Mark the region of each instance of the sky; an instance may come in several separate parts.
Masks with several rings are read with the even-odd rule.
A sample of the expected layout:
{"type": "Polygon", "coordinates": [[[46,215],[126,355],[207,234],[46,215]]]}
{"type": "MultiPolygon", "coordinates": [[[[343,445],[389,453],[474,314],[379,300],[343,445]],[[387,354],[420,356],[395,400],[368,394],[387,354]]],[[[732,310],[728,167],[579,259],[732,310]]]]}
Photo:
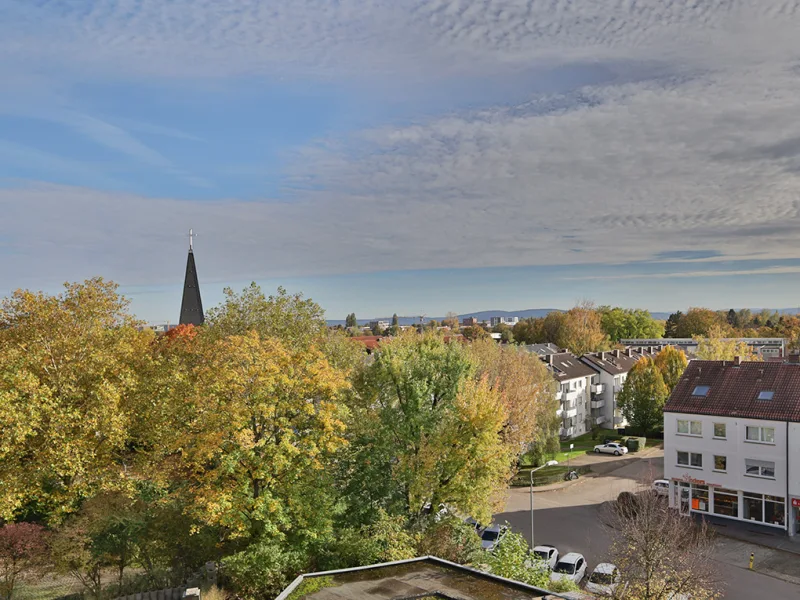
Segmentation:
{"type": "Polygon", "coordinates": [[[667,312],[693,306],[789,308],[800,304],[800,0],[0,0],[0,297],[19,287],[57,293],[62,283],[99,275],[119,283],[138,317],[151,322],[177,321],[190,227],[205,307],[219,303],[224,286],[242,288],[254,279],[269,293],[280,285],[314,298],[333,320],[355,311],[359,317],[432,315],[493,309],[566,308],[582,300],[667,312]]]}

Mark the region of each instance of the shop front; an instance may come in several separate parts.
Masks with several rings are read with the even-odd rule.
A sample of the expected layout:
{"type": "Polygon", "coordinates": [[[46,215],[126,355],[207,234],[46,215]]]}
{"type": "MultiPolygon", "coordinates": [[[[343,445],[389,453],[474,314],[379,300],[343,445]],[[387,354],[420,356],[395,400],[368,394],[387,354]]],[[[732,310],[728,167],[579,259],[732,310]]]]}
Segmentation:
{"type": "Polygon", "coordinates": [[[789,531],[791,535],[800,535],[800,498],[794,496],[791,500],[790,527],[789,531]]]}

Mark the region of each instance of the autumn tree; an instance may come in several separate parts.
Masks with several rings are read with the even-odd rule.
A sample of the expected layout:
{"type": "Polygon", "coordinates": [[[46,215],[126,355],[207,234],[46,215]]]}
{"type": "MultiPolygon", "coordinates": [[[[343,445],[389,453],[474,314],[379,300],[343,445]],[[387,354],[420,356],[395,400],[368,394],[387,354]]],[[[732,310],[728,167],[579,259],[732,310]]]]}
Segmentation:
{"type": "Polygon", "coordinates": [[[459,322],[457,313],[450,311],[446,315],[441,324],[448,327],[453,330],[457,330],[459,327],[459,322]]]}
{"type": "Polygon", "coordinates": [[[138,373],[147,359],[154,334],[137,330],[135,321],[127,312],[128,301],[119,295],[115,284],[96,278],[80,283],[66,284],[63,294],[53,295],[19,290],[0,303],[0,387],[0,429],[3,433],[0,451],[0,517],[10,520],[23,504],[33,502],[55,522],[73,509],[77,500],[98,491],[128,485],[125,469],[129,425],[132,417],[129,402],[138,384],[138,373]]]}
{"type": "Polygon", "coordinates": [[[607,334],[602,330],[600,314],[591,302],[582,302],[571,309],[564,315],[559,332],[554,342],[561,347],[569,348],[576,356],[609,348],[609,340],[607,334]]]}
{"type": "Polygon", "coordinates": [[[642,339],[661,338],[664,333],[664,327],[650,315],[648,311],[641,309],[626,309],[619,307],[611,307],[605,306],[599,308],[601,326],[612,342],[617,342],[621,339],[642,339]]]}
{"type": "Polygon", "coordinates": [[[715,311],[704,308],[690,308],[688,312],[680,317],[675,332],[675,337],[684,338],[688,338],[698,336],[707,336],[714,329],[726,327],[727,323],[724,317],[715,311]]]}
{"type": "Polygon", "coordinates": [[[517,343],[529,345],[529,344],[544,343],[548,341],[544,331],[544,318],[530,318],[523,319],[516,323],[512,328],[512,332],[517,343]]]}
{"type": "Polygon", "coordinates": [[[566,313],[556,311],[552,311],[543,318],[541,325],[543,338],[540,343],[554,343],[560,346],[564,338],[562,331],[564,330],[567,317],[566,313]]]}
{"type": "Polygon", "coordinates": [[[680,379],[688,363],[685,353],[681,350],[673,346],[667,346],[656,355],[654,361],[656,366],[662,374],[663,380],[670,394],[680,379]]]}
{"type": "Polygon", "coordinates": [[[696,357],[701,360],[732,360],[738,356],[745,361],[758,361],[762,360],[756,351],[744,341],[740,341],[733,338],[726,338],[726,331],[719,326],[715,326],[710,329],[706,336],[694,338],[697,343],[696,357]]]}
{"type": "Polygon", "coordinates": [[[648,357],[643,357],[630,369],[618,399],[618,403],[626,420],[635,428],[645,433],[653,432],[660,427],[663,421],[663,408],[669,393],[668,389],[664,382],[661,372],[652,359],[648,357]]]}
{"type": "Polygon", "coordinates": [[[465,327],[460,330],[461,334],[468,340],[472,341],[482,339],[489,339],[489,333],[482,327],[478,325],[473,325],[465,327]]]}
{"type": "Polygon", "coordinates": [[[712,600],[721,596],[714,561],[714,546],[712,533],[705,521],[698,521],[684,517],[669,507],[666,501],[643,486],[644,492],[633,496],[628,504],[622,505],[615,503],[606,515],[609,535],[612,540],[609,559],[619,568],[621,581],[613,596],[620,600],[672,600],[676,598],[700,598],[712,600]]]}
{"type": "Polygon", "coordinates": [[[332,367],[321,351],[312,346],[304,349],[287,347],[282,341],[251,332],[245,335],[233,335],[201,345],[201,355],[192,373],[192,393],[170,399],[176,406],[175,435],[165,449],[165,467],[174,469],[172,480],[181,482],[191,512],[202,522],[226,527],[235,535],[254,537],[265,532],[276,532],[289,523],[302,525],[287,519],[297,498],[290,495],[302,485],[303,479],[322,469],[324,459],[344,443],[342,410],[337,400],[347,384],[342,372],[332,367]]]}
{"type": "Polygon", "coordinates": [[[24,522],[18,523],[8,523],[0,527],[0,600],[11,600],[17,584],[40,575],[47,562],[48,544],[49,533],[41,525],[24,522]]]}

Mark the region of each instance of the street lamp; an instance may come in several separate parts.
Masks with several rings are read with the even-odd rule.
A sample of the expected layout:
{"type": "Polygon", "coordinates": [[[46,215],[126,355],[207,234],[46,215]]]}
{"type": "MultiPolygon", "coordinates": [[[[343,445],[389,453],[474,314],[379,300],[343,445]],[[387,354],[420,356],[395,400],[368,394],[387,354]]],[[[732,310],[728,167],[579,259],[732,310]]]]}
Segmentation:
{"type": "Polygon", "coordinates": [[[530,471],[530,517],[531,539],[530,543],[533,550],[534,546],[534,510],[533,477],[533,473],[541,469],[546,467],[558,465],[558,461],[554,460],[551,460],[544,464],[530,471]]]}

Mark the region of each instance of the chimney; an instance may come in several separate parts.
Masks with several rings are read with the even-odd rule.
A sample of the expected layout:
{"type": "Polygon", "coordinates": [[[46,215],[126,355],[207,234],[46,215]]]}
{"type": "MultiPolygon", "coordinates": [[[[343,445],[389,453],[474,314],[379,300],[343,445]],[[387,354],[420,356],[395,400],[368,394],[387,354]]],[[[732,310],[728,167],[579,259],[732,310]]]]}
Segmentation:
{"type": "Polygon", "coordinates": [[[733,362],[734,366],[740,366],[742,361],[741,360],[741,356],[735,356],[733,362]]]}
{"type": "Polygon", "coordinates": [[[626,356],[631,357],[633,356],[633,349],[630,347],[629,347],[625,349],[626,356]]]}
{"type": "Polygon", "coordinates": [[[601,351],[600,354],[600,358],[601,360],[605,360],[606,356],[606,352],[605,351],[601,351]]]}
{"type": "Polygon", "coordinates": [[[546,360],[549,365],[552,365],[553,363],[553,354],[547,354],[546,356],[546,360]]]}
{"type": "Polygon", "coordinates": [[[614,356],[618,358],[620,357],[620,350],[617,349],[613,351],[614,356]]]}

